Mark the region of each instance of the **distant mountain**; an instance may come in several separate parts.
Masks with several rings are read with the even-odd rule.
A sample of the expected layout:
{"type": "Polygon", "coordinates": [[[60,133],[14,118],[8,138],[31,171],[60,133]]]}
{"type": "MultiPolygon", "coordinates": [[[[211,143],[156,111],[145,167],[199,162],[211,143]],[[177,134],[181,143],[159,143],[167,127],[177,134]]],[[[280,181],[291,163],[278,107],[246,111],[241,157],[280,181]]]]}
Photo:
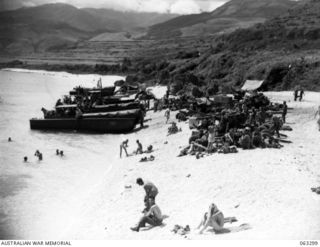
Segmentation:
{"type": "Polygon", "coordinates": [[[103,33],[104,37],[109,33],[135,31],[144,28],[148,25],[165,21],[178,15],[147,13],[123,12],[104,9],[79,9],[73,6],[66,4],[57,3],[55,4],[49,4],[28,8],[23,8],[11,11],[0,12],[0,52],[5,52],[11,54],[24,54],[49,50],[58,47],[66,47],[74,45],[77,41],[88,40],[103,33]]]}
{"type": "Polygon", "coordinates": [[[287,0],[231,0],[215,10],[211,12],[180,16],[165,22],[154,25],[150,27],[146,36],[151,39],[166,38],[176,36],[188,36],[213,34],[232,31],[238,28],[246,28],[252,26],[257,23],[261,23],[268,19],[282,14],[297,4],[295,1],[287,0]]]}
{"type": "Polygon", "coordinates": [[[110,9],[102,9],[86,8],[81,10],[83,10],[92,15],[100,19],[101,22],[110,27],[112,27],[111,29],[119,31],[131,31],[132,29],[148,27],[155,24],[167,21],[168,20],[174,18],[178,16],[177,14],[163,14],[159,13],[139,12],[122,12],[110,9]]]}

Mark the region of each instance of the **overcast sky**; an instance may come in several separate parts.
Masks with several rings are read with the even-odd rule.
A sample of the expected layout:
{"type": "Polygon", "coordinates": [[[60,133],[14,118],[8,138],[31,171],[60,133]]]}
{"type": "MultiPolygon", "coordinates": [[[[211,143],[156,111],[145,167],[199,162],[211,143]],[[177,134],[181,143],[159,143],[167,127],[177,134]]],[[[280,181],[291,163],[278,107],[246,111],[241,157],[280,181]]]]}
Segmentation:
{"type": "Polygon", "coordinates": [[[198,13],[204,11],[211,11],[221,5],[228,0],[0,0],[0,10],[17,9],[15,8],[34,6],[44,4],[57,2],[70,4],[80,8],[84,7],[105,8],[111,8],[116,10],[131,11],[158,12],[164,13],[166,12],[182,14],[198,13]]]}

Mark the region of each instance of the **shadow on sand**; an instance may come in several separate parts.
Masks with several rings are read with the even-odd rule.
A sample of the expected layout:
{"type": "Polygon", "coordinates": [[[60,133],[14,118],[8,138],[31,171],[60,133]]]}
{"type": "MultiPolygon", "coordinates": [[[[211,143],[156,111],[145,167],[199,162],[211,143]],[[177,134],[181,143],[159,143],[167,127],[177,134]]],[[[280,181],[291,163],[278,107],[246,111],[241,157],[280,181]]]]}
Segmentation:
{"type": "Polygon", "coordinates": [[[242,231],[251,229],[251,226],[249,224],[245,223],[239,226],[229,227],[223,228],[223,229],[219,231],[214,231],[213,229],[207,230],[210,232],[214,232],[216,234],[220,234],[233,233],[242,231]]]}
{"type": "MultiPolygon", "coordinates": [[[[167,224],[163,223],[159,226],[155,226],[149,225],[141,229],[141,231],[147,231],[152,229],[156,227],[158,227],[162,228],[166,226],[166,225],[167,224]]],[[[168,218],[170,217],[167,215],[163,215],[163,220],[167,219],[168,218]]]]}

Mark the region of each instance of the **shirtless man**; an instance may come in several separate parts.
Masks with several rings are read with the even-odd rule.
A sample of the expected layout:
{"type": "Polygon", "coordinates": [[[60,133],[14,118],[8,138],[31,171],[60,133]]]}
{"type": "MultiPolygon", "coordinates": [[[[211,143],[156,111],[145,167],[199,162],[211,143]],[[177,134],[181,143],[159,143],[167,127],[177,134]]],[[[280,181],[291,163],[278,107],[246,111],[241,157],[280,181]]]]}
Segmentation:
{"type": "Polygon", "coordinates": [[[138,146],[136,152],[136,154],[142,154],[143,153],[143,149],[142,144],[138,141],[140,140],[136,140],[136,142],[138,146]]]}
{"type": "Polygon", "coordinates": [[[155,199],[150,197],[148,200],[148,204],[150,205],[150,208],[139,221],[137,226],[135,227],[129,228],[133,231],[137,231],[138,233],[141,227],[145,227],[146,223],[147,223],[153,226],[158,226],[162,224],[163,218],[161,211],[158,205],[155,204],[155,199]]]}
{"type": "Polygon", "coordinates": [[[122,156],[122,150],[124,150],[126,154],[126,156],[128,156],[127,149],[126,149],[128,146],[128,139],[127,139],[121,143],[120,146],[120,159],[122,156]]]}
{"type": "Polygon", "coordinates": [[[138,185],[143,186],[144,189],[146,193],[144,200],[144,201],[146,204],[146,210],[149,210],[150,205],[148,205],[149,198],[151,198],[155,199],[158,193],[158,189],[152,182],[148,182],[147,180],[146,184],[142,179],[143,178],[137,178],[136,182],[138,185]]]}
{"type": "Polygon", "coordinates": [[[214,227],[213,228],[213,230],[216,231],[220,231],[223,229],[224,223],[224,216],[223,214],[217,207],[213,202],[212,204],[210,204],[208,212],[206,212],[201,222],[197,228],[198,229],[202,226],[201,231],[200,229],[199,234],[202,234],[204,230],[206,230],[208,226],[214,227]]]}

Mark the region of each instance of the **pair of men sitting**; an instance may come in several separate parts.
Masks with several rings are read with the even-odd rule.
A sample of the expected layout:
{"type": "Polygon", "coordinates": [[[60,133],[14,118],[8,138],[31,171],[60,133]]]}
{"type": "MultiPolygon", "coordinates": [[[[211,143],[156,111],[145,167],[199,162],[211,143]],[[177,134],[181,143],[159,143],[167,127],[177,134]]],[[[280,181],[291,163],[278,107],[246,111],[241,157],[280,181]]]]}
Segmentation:
{"type": "MultiPolygon", "coordinates": [[[[208,212],[205,213],[197,229],[201,228],[199,232],[201,235],[209,226],[212,227],[215,232],[218,232],[223,230],[224,223],[228,222],[230,223],[238,221],[235,217],[231,217],[225,218],[223,214],[217,207],[213,202],[212,204],[210,204],[208,212]]],[[[141,227],[145,227],[146,223],[147,223],[153,226],[158,226],[162,224],[163,218],[160,208],[155,204],[155,202],[154,198],[150,197],[148,201],[150,208],[139,221],[136,227],[132,227],[131,230],[139,232],[139,231],[141,227]]]]}

